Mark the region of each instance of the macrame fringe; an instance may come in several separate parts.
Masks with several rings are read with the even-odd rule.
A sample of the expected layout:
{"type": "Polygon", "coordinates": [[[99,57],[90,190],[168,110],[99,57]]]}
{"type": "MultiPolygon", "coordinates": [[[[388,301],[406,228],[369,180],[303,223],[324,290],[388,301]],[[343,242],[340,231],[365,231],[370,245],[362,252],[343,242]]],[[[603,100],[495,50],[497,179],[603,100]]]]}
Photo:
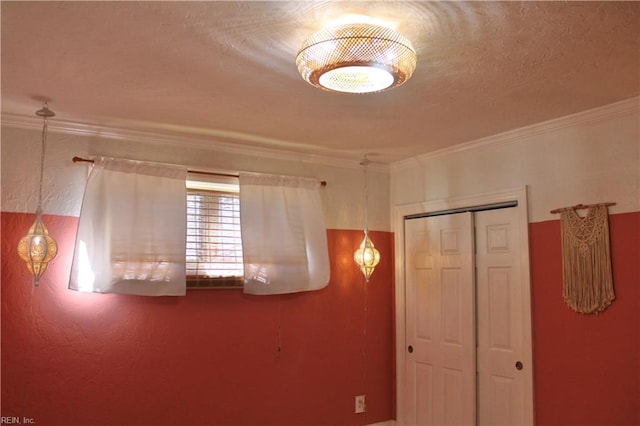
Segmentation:
{"type": "Polygon", "coordinates": [[[579,313],[597,313],[602,311],[611,304],[615,297],[613,285],[609,239],[609,232],[607,207],[603,204],[590,206],[587,214],[584,218],[580,217],[573,208],[561,208],[561,220],[563,259],[563,292],[564,300],[570,308],[579,313]]]}

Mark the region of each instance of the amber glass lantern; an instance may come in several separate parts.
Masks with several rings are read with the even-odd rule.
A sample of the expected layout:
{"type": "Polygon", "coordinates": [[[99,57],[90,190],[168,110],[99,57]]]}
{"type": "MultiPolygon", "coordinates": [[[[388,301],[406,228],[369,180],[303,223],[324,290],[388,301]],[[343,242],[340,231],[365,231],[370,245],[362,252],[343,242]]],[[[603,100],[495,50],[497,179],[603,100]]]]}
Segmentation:
{"type": "Polygon", "coordinates": [[[367,167],[370,161],[365,154],[364,158],[360,163],[364,169],[364,174],[365,186],[364,190],[365,200],[364,211],[365,215],[364,238],[359,247],[354,254],[354,260],[359,267],[365,278],[366,282],[368,282],[375,268],[378,264],[380,260],[380,253],[375,247],[369,236],[368,223],[368,186],[367,167]]]}
{"type": "Polygon", "coordinates": [[[368,234],[368,230],[365,228],[365,236],[359,247],[354,254],[354,258],[365,278],[366,282],[369,282],[370,277],[380,260],[380,253],[375,247],[368,234]]]}
{"type": "Polygon", "coordinates": [[[20,241],[18,245],[18,253],[25,262],[28,269],[34,277],[34,285],[38,286],[40,278],[47,268],[48,264],[57,254],[57,243],[49,234],[49,232],[42,220],[42,212],[40,208],[36,214],[36,219],[26,235],[20,241]]]}
{"type": "Polygon", "coordinates": [[[47,268],[49,263],[57,254],[57,243],[50,235],[42,219],[42,189],[45,149],[47,132],[48,118],[55,116],[55,113],[49,109],[46,102],[42,109],[36,112],[37,116],[43,117],[43,126],[41,142],[40,170],[39,189],[38,206],[36,212],[36,219],[25,236],[20,241],[18,245],[18,254],[26,263],[27,268],[34,277],[34,285],[38,286],[40,278],[47,268]]]}

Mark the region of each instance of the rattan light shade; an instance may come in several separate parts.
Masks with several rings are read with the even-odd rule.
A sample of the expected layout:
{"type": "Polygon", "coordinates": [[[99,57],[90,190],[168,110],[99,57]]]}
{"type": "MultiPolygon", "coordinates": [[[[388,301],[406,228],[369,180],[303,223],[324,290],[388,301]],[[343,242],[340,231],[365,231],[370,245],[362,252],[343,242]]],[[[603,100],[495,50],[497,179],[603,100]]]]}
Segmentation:
{"type": "Polygon", "coordinates": [[[312,85],[326,90],[351,93],[366,93],[383,91],[401,85],[410,78],[416,66],[416,54],[410,42],[403,36],[392,29],[377,25],[360,23],[340,26],[319,31],[306,40],[296,58],[297,67],[302,77],[312,85]]]}

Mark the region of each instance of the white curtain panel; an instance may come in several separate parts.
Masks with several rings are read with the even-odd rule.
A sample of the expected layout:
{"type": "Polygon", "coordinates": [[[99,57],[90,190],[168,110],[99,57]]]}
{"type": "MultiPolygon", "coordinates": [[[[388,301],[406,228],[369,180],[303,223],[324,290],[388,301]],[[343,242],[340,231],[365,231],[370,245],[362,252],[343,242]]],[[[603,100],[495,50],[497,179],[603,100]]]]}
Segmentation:
{"type": "Polygon", "coordinates": [[[247,173],[241,173],[239,178],[240,186],[240,206],[241,228],[244,263],[244,292],[257,295],[280,294],[316,290],[326,287],[330,278],[330,269],[325,224],[319,191],[320,183],[317,179],[247,173]]]}
{"type": "Polygon", "coordinates": [[[186,235],[186,168],[145,163],[133,161],[100,158],[96,159],[88,180],[80,215],[69,288],[73,290],[153,296],[182,295],[186,294],[185,259],[186,235]]]}

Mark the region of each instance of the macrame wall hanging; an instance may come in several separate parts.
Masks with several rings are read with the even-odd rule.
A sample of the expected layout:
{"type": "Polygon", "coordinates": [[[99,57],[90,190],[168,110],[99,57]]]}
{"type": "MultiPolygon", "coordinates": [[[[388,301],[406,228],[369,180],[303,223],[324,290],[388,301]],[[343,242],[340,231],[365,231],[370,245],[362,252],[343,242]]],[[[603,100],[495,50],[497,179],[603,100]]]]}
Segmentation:
{"type": "Polygon", "coordinates": [[[602,203],[589,205],[579,205],[552,210],[551,213],[560,213],[561,217],[563,278],[563,292],[564,300],[570,308],[579,313],[599,313],[608,307],[615,298],[612,275],[607,207],[616,203],[602,203]],[[583,217],[576,212],[581,209],[587,209],[587,214],[583,217]]]}

